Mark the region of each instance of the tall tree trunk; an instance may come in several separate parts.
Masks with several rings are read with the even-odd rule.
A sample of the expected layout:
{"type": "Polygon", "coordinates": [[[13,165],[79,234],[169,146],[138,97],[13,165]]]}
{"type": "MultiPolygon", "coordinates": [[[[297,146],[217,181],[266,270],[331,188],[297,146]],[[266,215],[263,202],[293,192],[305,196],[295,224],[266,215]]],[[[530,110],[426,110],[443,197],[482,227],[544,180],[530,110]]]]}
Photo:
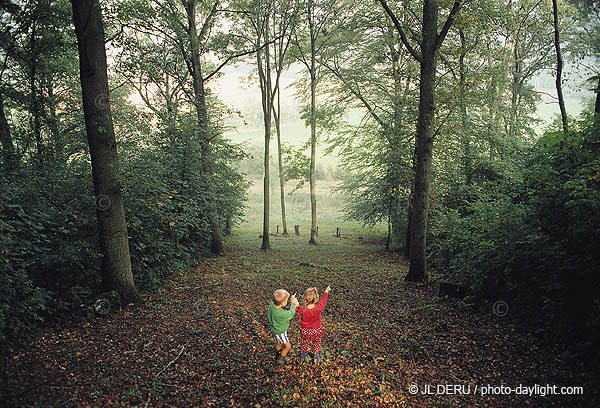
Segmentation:
{"type": "MultiPolygon", "coordinates": [[[[513,64],[511,94],[511,113],[507,127],[507,134],[510,138],[514,138],[517,134],[516,126],[517,126],[519,114],[518,107],[519,109],[519,99],[521,75],[521,66],[519,50],[519,41],[520,41],[518,33],[514,34],[513,47],[513,64]]],[[[496,150],[496,154],[502,151],[496,150]]],[[[495,145],[496,149],[499,148],[495,145]]]]}
{"type": "Polygon", "coordinates": [[[56,103],[53,91],[53,81],[49,79],[47,88],[48,94],[48,105],[50,114],[48,120],[48,126],[52,134],[54,141],[54,156],[55,160],[62,164],[64,160],[65,155],[64,148],[64,137],[59,130],[59,122],[56,111],[56,103]]]}
{"type": "Polygon", "coordinates": [[[2,154],[4,165],[4,169],[7,174],[12,172],[16,169],[18,162],[18,158],[14,146],[10,131],[10,127],[6,117],[4,109],[4,101],[2,93],[0,91],[0,142],[2,146],[2,154]]]}
{"type": "Polygon", "coordinates": [[[600,133],[600,76],[598,76],[598,82],[596,90],[596,96],[594,114],[594,127],[596,134],[600,133]]]}
{"type": "Polygon", "coordinates": [[[410,251],[410,264],[409,271],[406,277],[406,281],[418,281],[426,279],[426,239],[429,205],[429,193],[431,181],[433,141],[433,123],[435,111],[434,97],[435,91],[435,81],[438,51],[435,44],[437,38],[438,0],[424,1],[423,16],[420,80],[420,97],[418,110],[417,135],[415,150],[415,157],[416,161],[412,210],[411,240],[410,251]]]}
{"type": "MultiPolygon", "coordinates": [[[[193,82],[198,131],[200,136],[201,144],[201,162],[203,171],[206,177],[212,177],[212,165],[211,136],[209,131],[208,116],[205,97],[204,84],[201,67],[199,42],[196,24],[196,0],[186,1],[185,6],[188,22],[188,33],[190,41],[191,53],[191,64],[192,72],[190,72],[193,82]]],[[[214,191],[213,183],[209,181],[206,193],[207,211],[211,235],[211,252],[215,254],[221,254],[223,250],[221,235],[218,221],[216,205],[213,197],[214,191]]]]}
{"type": "Polygon", "coordinates": [[[30,44],[32,53],[30,77],[30,89],[31,107],[33,118],[33,130],[37,151],[37,159],[39,164],[43,163],[45,158],[43,142],[41,132],[41,112],[38,93],[36,85],[36,81],[38,62],[38,55],[35,49],[36,45],[36,25],[35,21],[32,25],[30,40],[30,44]]]}
{"type": "Polygon", "coordinates": [[[285,202],[285,193],[284,189],[285,185],[284,180],[284,174],[282,158],[281,141],[281,127],[280,123],[281,119],[280,92],[278,86],[276,86],[277,90],[277,106],[274,112],[274,116],[277,136],[278,158],[279,181],[280,185],[280,197],[282,217],[282,222],[283,230],[282,235],[288,235],[285,202]]]}
{"type": "Polygon", "coordinates": [[[466,49],[465,36],[463,30],[459,30],[459,34],[461,42],[461,49],[459,57],[459,103],[462,129],[460,129],[463,148],[463,168],[465,179],[465,185],[470,185],[472,180],[472,160],[471,153],[470,136],[469,132],[470,128],[469,119],[467,111],[466,94],[467,85],[466,84],[466,67],[464,61],[466,54],[466,49]]]}
{"type": "MultiPolygon", "coordinates": [[[[412,210],[411,206],[407,206],[407,222],[405,234],[405,238],[403,251],[403,255],[405,259],[410,259],[411,238],[412,222],[412,210]]],[[[412,197],[411,195],[410,199],[412,202],[412,197]]]]}
{"type": "Polygon", "coordinates": [[[391,18],[400,34],[402,41],[413,56],[420,64],[420,97],[419,102],[415,151],[415,174],[410,222],[410,264],[409,271],[405,279],[409,281],[418,281],[426,279],[426,240],[429,204],[428,202],[431,180],[433,140],[433,123],[435,111],[434,97],[435,93],[435,81],[437,62],[439,50],[461,6],[461,0],[455,0],[452,9],[439,34],[437,28],[439,4],[439,0],[423,0],[423,17],[421,51],[420,55],[410,46],[402,28],[396,17],[390,9],[385,0],[379,0],[386,12],[391,18]]]}
{"type": "Polygon", "coordinates": [[[553,13],[554,35],[554,44],[556,52],[557,64],[556,81],[556,85],[559,107],[560,108],[563,130],[566,134],[568,131],[568,119],[562,89],[562,78],[563,62],[560,45],[559,23],[558,18],[558,11],[557,0],[553,0],[553,13]]]}
{"type": "Polygon", "coordinates": [[[313,8],[311,7],[308,12],[309,14],[310,39],[311,53],[310,85],[311,95],[311,146],[310,169],[310,190],[311,212],[311,232],[309,242],[311,244],[316,244],[315,237],[317,233],[316,195],[315,188],[316,144],[316,60],[316,40],[313,25],[313,8]]]}
{"type": "MultiPolygon", "coordinates": [[[[264,133],[264,141],[265,145],[264,156],[263,213],[263,229],[261,249],[266,250],[270,250],[270,240],[269,236],[270,220],[270,150],[272,109],[273,100],[272,93],[271,74],[270,49],[267,45],[262,51],[257,51],[257,66],[259,75],[263,113],[264,133]],[[264,65],[262,54],[264,52],[264,65]]],[[[269,30],[268,15],[267,13],[263,33],[258,33],[257,40],[257,47],[260,46],[261,39],[263,35],[266,44],[269,40],[269,30]]]]}
{"type": "MultiPolygon", "coordinates": [[[[401,72],[400,61],[401,55],[398,48],[403,46],[398,40],[397,35],[393,35],[393,28],[390,27],[388,38],[388,46],[392,60],[392,72],[394,83],[393,102],[394,106],[393,115],[393,131],[391,149],[392,153],[397,159],[401,156],[395,152],[400,150],[401,140],[403,136],[402,130],[403,126],[402,122],[403,112],[406,101],[410,88],[411,78],[401,72]],[[406,81],[404,87],[402,83],[403,78],[406,81]]],[[[407,222],[404,234],[405,238],[404,241],[403,254],[407,260],[410,258],[410,244],[411,210],[409,205],[406,209],[407,222]]],[[[391,216],[392,227],[392,231],[396,231],[401,220],[400,213],[395,216],[391,216]]],[[[394,160],[396,166],[392,170],[392,174],[396,174],[401,164],[398,160],[394,160]]],[[[400,184],[400,179],[394,175],[394,182],[400,184]]],[[[409,199],[412,200],[412,187],[409,199]]]]}
{"type": "Polygon", "coordinates": [[[114,290],[120,293],[123,303],[140,300],[134,284],[130,260],[127,228],[124,215],[122,186],[119,176],[119,169],[117,149],[109,100],[109,93],[105,47],[105,38],[100,5],[98,0],[72,1],[73,18],[78,45],[80,65],[80,76],[87,136],[90,150],[100,243],[103,255],[102,266],[102,285],[104,290],[114,290]]]}
{"type": "Polygon", "coordinates": [[[265,170],[263,182],[263,229],[261,249],[266,250],[271,249],[270,245],[269,232],[270,225],[269,221],[270,213],[270,171],[269,167],[270,145],[270,139],[267,135],[265,130],[265,140],[264,163],[264,170],[265,170]]]}

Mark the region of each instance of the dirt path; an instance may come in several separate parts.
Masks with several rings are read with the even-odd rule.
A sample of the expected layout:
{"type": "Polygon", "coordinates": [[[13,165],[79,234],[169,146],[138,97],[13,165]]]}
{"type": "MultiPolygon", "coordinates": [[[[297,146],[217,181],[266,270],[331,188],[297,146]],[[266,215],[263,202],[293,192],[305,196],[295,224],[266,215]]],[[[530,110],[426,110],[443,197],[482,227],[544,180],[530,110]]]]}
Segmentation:
{"type": "MultiPolygon", "coordinates": [[[[432,286],[405,284],[401,278],[406,270],[399,258],[380,250],[382,244],[353,236],[320,238],[320,246],[307,246],[305,237],[272,238],[274,250],[267,253],[258,250],[259,241],[254,233],[239,232],[227,242],[227,256],[203,260],[199,266],[159,292],[147,296],[145,305],[131,308],[112,318],[78,324],[68,329],[45,331],[32,346],[2,357],[0,399],[10,406],[235,406],[254,407],[397,406],[491,406],[585,406],[582,397],[505,395],[481,396],[481,386],[551,385],[592,387],[566,366],[565,357],[551,346],[542,346],[511,324],[510,316],[499,318],[486,308],[473,310],[452,302],[435,299],[432,286]],[[322,355],[325,359],[319,365],[301,364],[295,359],[284,367],[272,362],[272,340],[266,322],[265,310],[273,290],[282,287],[299,294],[308,286],[326,287],[329,283],[333,288],[323,319],[326,330],[322,355]],[[436,394],[438,385],[461,385],[453,394],[436,394]],[[411,384],[420,387],[416,396],[409,392],[411,384]],[[433,395],[422,394],[428,384],[433,395]]],[[[295,319],[290,329],[294,358],[299,353],[299,324],[295,319]]]]}

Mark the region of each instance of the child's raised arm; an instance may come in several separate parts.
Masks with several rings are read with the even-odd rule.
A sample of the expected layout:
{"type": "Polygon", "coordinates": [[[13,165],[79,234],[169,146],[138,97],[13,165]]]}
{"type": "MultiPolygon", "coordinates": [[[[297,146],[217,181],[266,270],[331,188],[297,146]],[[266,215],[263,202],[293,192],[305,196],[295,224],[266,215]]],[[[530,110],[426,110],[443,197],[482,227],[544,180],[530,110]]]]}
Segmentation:
{"type": "Polygon", "coordinates": [[[321,299],[316,306],[317,309],[321,311],[324,309],[327,303],[328,298],[328,294],[331,290],[331,288],[329,285],[325,290],[321,299]]]}

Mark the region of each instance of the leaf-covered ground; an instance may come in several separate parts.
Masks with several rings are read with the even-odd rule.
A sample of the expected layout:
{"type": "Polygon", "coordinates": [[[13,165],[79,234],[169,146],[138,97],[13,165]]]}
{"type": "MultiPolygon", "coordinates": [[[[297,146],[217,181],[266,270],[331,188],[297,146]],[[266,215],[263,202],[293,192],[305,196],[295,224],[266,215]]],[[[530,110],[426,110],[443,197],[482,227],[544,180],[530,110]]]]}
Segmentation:
{"type": "Polygon", "coordinates": [[[488,407],[593,406],[592,387],[578,363],[568,359],[569,352],[562,347],[541,343],[511,321],[511,314],[501,318],[492,313],[492,307],[469,308],[459,303],[435,298],[433,285],[403,283],[406,266],[398,256],[381,250],[381,242],[351,234],[340,238],[319,236],[319,246],[306,245],[307,236],[272,237],[272,252],[258,250],[260,241],[255,233],[239,231],[227,243],[225,256],[207,259],[161,291],[145,295],[145,304],[131,307],[113,317],[73,325],[66,329],[45,331],[31,346],[1,357],[0,401],[9,406],[239,406],[247,407],[406,406],[488,407]],[[273,290],[282,287],[300,295],[307,286],[317,286],[322,290],[329,284],[333,289],[323,317],[325,332],[321,364],[299,363],[299,322],[294,320],[289,331],[294,349],[286,366],[273,362],[273,341],[268,329],[265,311],[273,290]],[[584,386],[584,397],[507,395],[481,396],[481,386],[513,386],[528,385],[584,386]],[[451,393],[437,393],[439,385],[460,385],[451,393]],[[419,387],[416,396],[409,392],[411,384],[419,387]],[[422,394],[428,384],[432,394],[422,394]]]}

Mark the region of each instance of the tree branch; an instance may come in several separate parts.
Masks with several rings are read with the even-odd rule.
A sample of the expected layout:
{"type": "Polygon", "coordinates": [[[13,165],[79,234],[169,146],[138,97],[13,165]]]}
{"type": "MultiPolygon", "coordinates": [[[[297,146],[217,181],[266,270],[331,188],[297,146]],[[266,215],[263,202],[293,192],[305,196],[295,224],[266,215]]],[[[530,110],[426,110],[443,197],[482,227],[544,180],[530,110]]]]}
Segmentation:
{"type": "Polygon", "coordinates": [[[388,15],[391,19],[399,33],[401,39],[403,43],[411,55],[420,63],[422,63],[422,58],[413,48],[410,44],[398,20],[387,4],[385,0],[379,0],[379,1],[388,15]]]}
{"type": "Polygon", "coordinates": [[[456,15],[459,11],[461,6],[461,0],[455,0],[452,8],[439,34],[437,35],[434,47],[434,49],[438,50],[443,42],[453,22],[456,15]]]}
{"type": "Polygon", "coordinates": [[[261,50],[281,37],[281,36],[277,38],[265,43],[258,48],[241,52],[227,57],[215,70],[201,80],[205,82],[207,81],[215,75],[228,63],[233,59],[251,54],[257,52],[261,50]]]}
{"type": "Polygon", "coordinates": [[[185,348],[185,346],[184,344],[181,348],[181,349],[177,356],[172,360],[154,377],[155,379],[159,377],[168,367],[180,357],[183,352],[185,348]]]}
{"type": "Polygon", "coordinates": [[[211,21],[216,14],[218,9],[217,8],[220,2],[220,0],[216,0],[209,14],[205,20],[203,25],[198,36],[199,41],[202,41],[211,24],[210,25],[211,21]]]}

